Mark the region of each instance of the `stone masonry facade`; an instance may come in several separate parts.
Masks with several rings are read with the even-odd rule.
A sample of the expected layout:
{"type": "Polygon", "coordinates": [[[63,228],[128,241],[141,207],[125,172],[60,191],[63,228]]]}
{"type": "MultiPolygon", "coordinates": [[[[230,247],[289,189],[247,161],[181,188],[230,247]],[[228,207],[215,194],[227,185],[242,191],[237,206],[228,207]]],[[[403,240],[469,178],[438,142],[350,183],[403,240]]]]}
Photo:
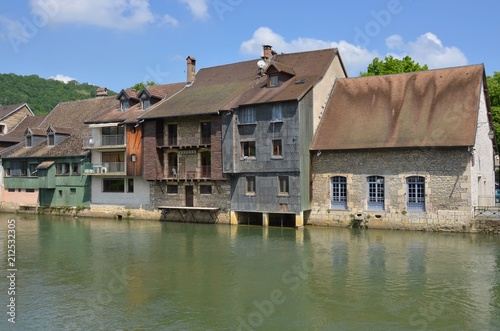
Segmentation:
{"type": "Polygon", "coordinates": [[[312,181],[313,197],[311,214],[307,224],[320,225],[349,226],[358,225],[373,228],[449,231],[469,231],[473,214],[471,204],[471,154],[465,148],[424,148],[402,149],[385,149],[354,151],[326,151],[312,155],[313,176],[312,181]],[[425,178],[425,211],[417,212],[409,211],[407,207],[407,188],[406,180],[407,176],[420,176],[425,178]],[[367,176],[384,176],[384,191],[385,195],[384,210],[372,211],[367,209],[368,197],[367,176]],[[347,210],[334,210],[331,204],[330,179],[334,176],[342,176],[346,178],[347,186],[347,210]]]}

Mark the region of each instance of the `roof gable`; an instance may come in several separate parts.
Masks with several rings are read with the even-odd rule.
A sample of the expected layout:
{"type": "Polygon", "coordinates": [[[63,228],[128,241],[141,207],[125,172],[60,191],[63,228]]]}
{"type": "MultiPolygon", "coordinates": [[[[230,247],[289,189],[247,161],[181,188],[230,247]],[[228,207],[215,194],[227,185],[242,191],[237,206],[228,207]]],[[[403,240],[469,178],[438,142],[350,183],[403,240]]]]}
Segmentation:
{"type": "Polygon", "coordinates": [[[311,146],[312,150],[361,149],[367,148],[439,146],[474,146],[481,87],[484,75],[484,65],[459,67],[391,75],[338,79],[332,93],[311,146]]]}

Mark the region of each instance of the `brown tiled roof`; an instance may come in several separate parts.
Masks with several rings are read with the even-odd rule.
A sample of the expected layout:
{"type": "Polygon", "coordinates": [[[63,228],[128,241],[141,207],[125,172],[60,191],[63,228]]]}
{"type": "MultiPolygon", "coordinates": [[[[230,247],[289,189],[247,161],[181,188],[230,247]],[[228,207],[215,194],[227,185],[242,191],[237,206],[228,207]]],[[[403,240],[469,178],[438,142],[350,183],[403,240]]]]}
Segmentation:
{"type": "Polygon", "coordinates": [[[278,87],[267,88],[267,76],[264,76],[250,86],[242,93],[224,106],[222,110],[228,110],[243,105],[247,105],[276,102],[299,100],[325,75],[327,70],[334,59],[338,54],[337,49],[329,49],[287,54],[280,54],[275,56],[272,63],[278,70],[296,74],[278,87]]]}
{"type": "Polygon", "coordinates": [[[256,60],[242,62],[202,69],[198,71],[194,83],[172,98],[167,100],[157,107],[139,117],[145,119],[217,113],[220,110],[228,110],[243,105],[300,99],[325,73],[337,53],[336,49],[323,50],[288,54],[275,55],[272,62],[278,70],[282,70],[288,73],[293,73],[297,75],[281,86],[276,88],[266,88],[267,76],[260,77],[256,60]],[[306,79],[303,84],[295,84],[296,79],[306,79]]]}
{"type": "Polygon", "coordinates": [[[8,105],[4,106],[0,105],[0,119],[1,119],[9,115],[13,112],[24,106],[26,106],[30,111],[33,114],[31,110],[27,104],[26,103],[22,103],[20,104],[8,105]]]}
{"type": "Polygon", "coordinates": [[[41,128],[35,127],[31,127],[27,129],[29,129],[33,135],[38,136],[45,136],[47,135],[47,131],[41,128]]]}
{"type": "Polygon", "coordinates": [[[73,129],[72,128],[68,128],[56,127],[51,126],[46,132],[48,132],[50,128],[50,130],[57,134],[70,135],[73,133],[73,129]]]}
{"type": "Polygon", "coordinates": [[[19,142],[24,141],[25,133],[26,129],[29,127],[35,128],[44,120],[46,116],[26,116],[14,129],[3,136],[0,136],[0,141],[13,142],[19,142]]]}
{"type": "MultiPolygon", "coordinates": [[[[150,106],[151,107],[145,110],[140,108],[140,103],[136,104],[125,111],[121,111],[119,102],[111,109],[108,112],[102,113],[87,120],[85,124],[102,123],[113,123],[117,122],[124,123],[135,123],[138,117],[144,114],[149,110],[155,109],[164,101],[160,101],[155,104],[150,106]]],[[[182,89],[185,85],[185,83],[174,83],[172,84],[165,84],[146,87],[151,94],[162,99],[173,95],[182,89]]]]}
{"type": "Polygon", "coordinates": [[[394,147],[423,147],[474,146],[481,88],[484,77],[484,65],[468,66],[391,75],[338,79],[332,93],[311,146],[311,150],[326,150],[359,149],[394,147]]]}
{"type": "Polygon", "coordinates": [[[175,116],[182,116],[204,114],[217,113],[223,106],[236,95],[242,91],[258,77],[259,70],[255,61],[242,62],[208,68],[200,69],[196,74],[194,83],[185,87],[180,93],[169,99],[168,98],[158,106],[148,111],[140,117],[145,119],[175,116]]]}
{"type": "Polygon", "coordinates": [[[39,127],[45,129],[51,126],[55,128],[72,128],[72,134],[82,137],[86,136],[91,133],[89,128],[85,121],[92,117],[106,112],[116,107],[118,102],[113,95],[108,97],[103,97],[76,101],[64,102],[59,104],[48,114],[46,119],[41,123],[39,127]]]}
{"type": "Polygon", "coordinates": [[[116,106],[116,100],[114,96],[66,102],[61,103],[56,106],[39,125],[38,129],[44,130],[45,134],[48,127],[57,128],[56,131],[60,130],[66,132],[70,131],[73,133],[55,146],[47,146],[45,141],[33,147],[24,147],[24,144],[19,144],[16,148],[1,156],[10,158],[21,157],[52,157],[83,156],[89,152],[82,150],[83,142],[83,137],[90,135],[90,129],[84,121],[93,116],[100,113],[109,111],[109,109],[116,106]]]}

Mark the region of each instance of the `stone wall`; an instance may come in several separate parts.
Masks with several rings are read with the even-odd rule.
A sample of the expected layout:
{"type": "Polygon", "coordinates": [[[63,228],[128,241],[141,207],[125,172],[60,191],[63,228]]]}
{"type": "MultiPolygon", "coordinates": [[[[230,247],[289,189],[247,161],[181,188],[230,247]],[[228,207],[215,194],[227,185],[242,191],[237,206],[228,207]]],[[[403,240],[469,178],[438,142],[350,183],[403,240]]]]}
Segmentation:
{"type": "Polygon", "coordinates": [[[325,151],[312,155],[313,175],[313,197],[311,214],[306,224],[346,226],[359,225],[375,228],[450,231],[465,231],[470,228],[473,215],[471,201],[471,157],[466,148],[416,148],[414,149],[384,149],[356,151],[325,151]],[[421,176],[425,178],[425,212],[412,212],[407,209],[406,180],[407,176],[421,176]],[[385,180],[385,208],[380,211],[369,211],[368,207],[367,176],[383,176],[385,180]],[[347,183],[347,210],[331,209],[330,178],[333,176],[345,176],[347,183]]]}
{"type": "MultiPolygon", "coordinates": [[[[219,223],[229,223],[230,199],[230,185],[228,181],[160,181],[151,184],[151,201],[154,206],[172,206],[181,207],[185,206],[185,186],[193,186],[194,198],[193,205],[196,207],[204,207],[219,208],[214,220],[207,211],[200,212],[190,211],[188,220],[196,222],[219,223]],[[199,187],[203,185],[211,185],[212,189],[212,194],[202,194],[199,187]],[[168,185],[177,186],[177,193],[168,193],[168,185]]],[[[167,213],[167,220],[182,221],[182,216],[176,212],[167,213]]]]}

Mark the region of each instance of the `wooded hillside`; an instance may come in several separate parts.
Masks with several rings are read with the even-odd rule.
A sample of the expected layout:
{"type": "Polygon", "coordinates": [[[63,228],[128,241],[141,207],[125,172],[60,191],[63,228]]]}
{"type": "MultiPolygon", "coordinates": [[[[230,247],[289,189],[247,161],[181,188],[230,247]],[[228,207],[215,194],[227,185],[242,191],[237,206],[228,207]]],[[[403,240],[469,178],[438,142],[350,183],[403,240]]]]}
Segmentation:
{"type": "MultiPolygon", "coordinates": [[[[79,83],[76,81],[71,81],[67,83],[50,79],[45,79],[35,75],[23,76],[12,74],[0,74],[0,105],[6,105],[24,103],[28,103],[29,106],[36,115],[43,115],[48,113],[60,102],[86,99],[95,97],[98,86],[91,85],[87,83],[79,83]]],[[[115,95],[115,92],[108,90],[108,95],[115,95]]]]}

